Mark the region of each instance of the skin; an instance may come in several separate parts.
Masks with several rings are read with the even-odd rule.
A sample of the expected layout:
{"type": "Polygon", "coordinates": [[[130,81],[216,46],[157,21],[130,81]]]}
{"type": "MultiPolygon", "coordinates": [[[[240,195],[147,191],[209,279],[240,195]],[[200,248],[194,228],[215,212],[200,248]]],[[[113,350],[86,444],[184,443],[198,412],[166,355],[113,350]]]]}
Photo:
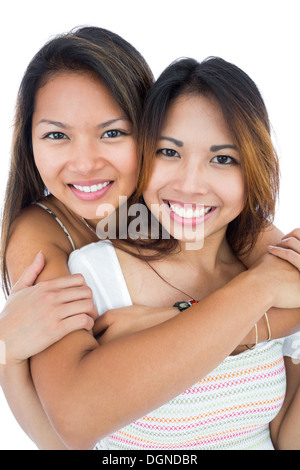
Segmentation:
{"type": "MultiPolygon", "coordinates": [[[[230,249],[225,238],[227,224],[237,216],[242,209],[245,194],[243,177],[240,164],[242,159],[238,153],[229,133],[220,108],[216,101],[202,96],[181,96],[173,103],[166,114],[150,184],[144,194],[144,200],[149,208],[163,207],[159,215],[162,223],[174,237],[185,229],[180,239],[181,251],[176,262],[184,263],[183,269],[191,287],[191,280],[195,278],[200,271],[201,275],[194,289],[201,284],[201,288],[193,298],[205,296],[218,287],[217,279],[227,279],[245,269],[239,261],[230,254],[230,249]],[[188,209],[190,205],[214,208],[203,218],[193,219],[196,225],[204,224],[203,232],[204,244],[201,250],[190,251],[191,239],[187,232],[192,230],[188,209]],[[184,213],[187,217],[182,217],[182,207],[187,207],[184,213]],[[189,240],[188,252],[185,237],[189,240]]],[[[300,376],[299,366],[289,358],[285,358],[287,385],[287,390],[284,405],[270,426],[273,443],[277,449],[297,449],[300,445],[299,433],[300,415],[300,402],[299,398],[300,376]]],[[[175,266],[173,262],[169,275],[174,277],[175,266]]],[[[169,262],[164,262],[164,273],[169,262]]]]}
{"type": "MultiPolygon", "coordinates": [[[[33,117],[32,136],[34,154],[40,173],[53,194],[47,198],[46,204],[60,219],[68,229],[77,248],[98,240],[97,236],[82,222],[81,217],[85,216],[89,223],[95,221],[97,210],[101,203],[117,207],[119,194],[129,196],[134,189],[136,172],[136,143],[131,131],[131,125],[108,91],[98,79],[91,75],[69,73],[53,77],[37,94],[33,117]],[[83,186],[107,181],[112,182],[92,200],[86,200],[86,193],[77,193],[70,187],[70,183],[79,183],[83,186]]],[[[16,283],[25,269],[35,257],[37,252],[42,251],[42,259],[36,261],[30,281],[25,281],[25,286],[34,282],[64,277],[65,281],[59,281],[59,286],[39,283],[34,290],[26,294],[22,288],[19,293],[17,285],[15,290],[18,295],[7,307],[2,319],[2,335],[4,340],[12,345],[8,350],[7,360],[11,367],[1,367],[2,386],[22,427],[40,448],[66,448],[51,427],[33,387],[26,358],[13,348],[19,337],[11,333],[15,327],[6,311],[18,311],[18,303],[24,308],[24,296],[29,304],[27,311],[35,305],[31,323],[40,325],[42,332],[37,327],[34,333],[29,325],[27,329],[28,337],[44,337],[44,341],[35,343],[42,350],[66,334],[79,328],[91,329],[96,314],[90,289],[86,287],[82,276],[70,276],[67,261],[72,249],[68,239],[55,220],[36,205],[24,210],[13,226],[7,254],[7,261],[12,284],[16,283]],[[27,396],[17,400],[14,393],[16,383],[26,384],[27,396]],[[69,289],[69,300],[59,303],[60,296],[65,288],[69,289]],[[71,310],[64,322],[60,321],[67,304],[71,310]],[[41,318],[53,318],[50,330],[41,318]],[[71,297],[75,288],[77,298],[71,297]],[[85,316],[79,319],[80,311],[85,316]]],[[[35,353],[37,349],[28,353],[28,357],[35,353]]]]}
{"type": "Polygon", "coordinates": [[[150,184],[144,194],[144,198],[148,207],[162,207],[161,221],[167,230],[169,224],[173,237],[178,231],[182,239],[192,240],[192,229],[204,225],[203,235],[206,240],[211,231],[210,227],[218,218],[218,226],[213,229],[215,232],[220,231],[222,237],[224,237],[228,223],[240,214],[243,208],[245,195],[244,180],[240,165],[241,157],[236,150],[220,109],[217,103],[201,96],[195,97],[183,96],[168,110],[162,130],[150,184]],[[186,204],[195,205],[206,210],[211,210],[203,217],[189,219],[180,217],[180,209],[186,204]],[[201,144],[194,138],[197,134],[197,129],[201,129],[201,144]],[[186,233],[180,234],[183,225],[186,233]],[[170,204],[175,208],[175,213],[170,208],[170,204]],[[184,115],[185,119],[180,118],[184,115]]]}
{"type": "Polygon", "coordinates": [[[98,205],[107,203],[116,208],[119,204],[119,195],[130,197],[135,188],[137,163],[136,144],[131,124],[107,89],[98,78],[85,74],[65,74],[53,78],[37,92],[35,109],[32,126],[32,139],[35,162],[46,187],[51,188],[51,193],[75,214],[79,214],[90,220],[91,225],[96,225],[98,205]],[[95,192],[84,192],[74,188],[74,184],[78,187],[93,187],[100,184],[107,185],[95,192]]]}
{"type": "MultiPolygon", "coordinates": [[[[161,356],[160,347],[153,348],[153,338],[170,350],[177,332],[186,327],[176,309],[170,309],[167,300],[173,298],[173,293],[166,298],[167,309],[152,317],[135,315],[134,309],[127,311],[126,319],[132,319],[132,331],[155,325],[166,319],[164,327],[146,331],[134,337],[122,338],[113,345],[106,344],[101,347],[88,330],[92,327],[86,318],[81,330],[71,333],[31,362],[43,403],[46,407],[47,397],[43,397],[42,383],[47,386],[49,394],[60,399],[56,402],[64,408],[66,404],[60,397],[70,396],[69,383],[73,388],[75,374],[79,384],[78,396],[86,396],[80,387],[85,381],[86,376],[91,378],[86,386],[99,388],[99,377],[103,377],[108,364],[119,363],[126,349],[128,359],[140,357],[146,380],[149,380],[149,401],[146,408],[144,401],[136,403],[136,394],[125,403],[118,399],[123,422],[127,422],[157,406],[183,390],[197,377],[210,371],[243,340],[249,343],[253,342],[253,325],[273,303],[257,285],[257,279],[266,276],[258,265],[255,276],[242,277],[188,313],[191,318],[191,331],[187,330],[178,343],[178,353],[182,359],[182,368],[174,370],[173,357],[168,357],[160,372],[163,378],[160,384],[153,385],[153,372],[161,356]],[[226,340],[221,350],[217,352],[201,371],[196,367],[190,367],[190,359],[186,344],[199,344],[199,339],[195,332],[202,330],[204,339],[210,331],[218,332],[223,316],[226,324],[223,333],[226,340]],[[240,285],[245,289],[245,284],[251,288],[255,285],[259,307],[254,302],[245,313],[245,324],[237,329],[236,325],[228,324],[228,317],[223,307],[225,299],[233,310],[231,289],[234,293],[240,285]],[[53,390],[52,386],[39,370],[38,363],[47,365],[46,374],[54,372],[62,385],[62,390],[53,390]],[[206,319],[199,315],[199,326],[195,325],[194,312],[209,311],[213,315],[221,306],[222,312],[216,324],[209,315],[206,319]],[[145,370],[143,357],[148,357],[151,350],[152,360],[148,361],[149,370],[145,370]],[[66,370],[61,368],[62,353],[65,361],[66,370]],[[74,356],[69,356],[65,351],[74,351],[74,356]],[[136,316],[142,320],[137,328],[136,316]],[[100,371],[96,378],[92,372],[96,370],[100,371]],[[171,323],[167,319],[175,316],[171,323]],[[229,341],[232,336],[237,339],[229,341]]],[[[41,89],[36,101],[33,129],[33,141],[36,163],[52,194],[46,201],[47,206],[53,210],[66,226],[78,248],[98,239],[82,222],[81,217],[85,216],[92,226],[100,202],[116,204],[117,194],[130,194],[132,174],[127,167],[135,168],[136,152],[134,140],[126,123],[120,110],[111,99],[107,90],[91,76],[69,74],[54,78],[41,89]],[[95,181],[115,181],[95,201],[88,201],[78,197],[70,188],[70,182],[95,185],[95,181]],[[119,165],[119,160],[127,151],[128,165],[119,165]],[[47,108],[55,101],[56,106],[50,116],[47,108]],[[66,101],[64,96],[72,85],[72,93],[66,101]],[[103,101],[109,104],[103,116],[103,107],[103,101]],[[125,135],[113,132],[107,135],[107,131],[124,131],[125,135]],[[74,112],[65,114],[67,108],[74,112]],[[105,125],[112,121],[112,126],[105,125]]],[[[43,254],[42,260],[36,260],[34,273],[15,292],[25,311],[26,291],[22,288],[38,279],[39,284],[30,288],[36,303],[44,306],[43,315],[62,316],[65,306],[61,308],[58,297],[65,288],[82,288],[82,293],[75,301],[75,311],[84,302],[88,301],[85,311],[91,318],[95,318],[91,293],[80,276],[68,277],[63,283],[51,284],[43,281],[68,275],[67,261],[71,248],[68,239],[55,220],[39,207],[33,206],[23,211],[13,226],[7,257],[7,261],[12,283],[16,282],[40,249],[43,254]]],[[[65,447],[50,426],[28,375],[27,361],[15,355],[10,368],[2,368],[7,396],[17,389],[16,384],[26,381],[28,394],[23,398],[15,397],[12,407],[26,431],[41,448],[60,448],[65,447]]],[[[80,404],[76,418],[85,414],[92,436],[79,443],[66,428],[55,421],[55,412],[50,410],[50,414],[59,433],[68,440],[71,447],[92,446],[95,434],[99,436],[112,426],[120,426],[120,422],[112,424],[110,414],[105,418],[102,408],[97,410],[98,397],[94,404],[92,399],[87,410],[80,404]],[[105,429],[94,431],[94,419],[103,424],[105,429]],[[95,408],[96,413],[89,414],[95,408]]],[[[126,362],[119,377],[108,375],[108,390],[117,390],[127,382],[128,373],[133,379],[129,389],[139,390],[139,371],[127,370],[126,362]]],[[[269,241],[275,244],[280,241],[281,234],[274,230],[265,234],[252,258],[252,262],[263,254],[269,241]]],[[[102,318],[112,326],[105,338],[115,329],[119,331],[113,337],[123,336],[125,329],[119,329],[118,311],[102,318]]],[[[274,259],[268,261],[272,268],[273,281],[270,296],[273,290],[280,292],[276,272],[282,265],[274,259]]],[[[200,358],[210,347],[213,351],[218,338],[210,335],[211,344],[203,344],[203,349],[198,352],[200,358]]],[[[115,409],[114,397],[105,395],[103,402],[105,410],[115,409]]],[[[261,339],[268,337],[265,324],[262,320],[260,329],[261,339]]],[[[286,269],[287,289],[293,284],[289,268],[281,268],[286,269]]],[[[290,333],[295,326],[295,320],[289,325],[286,317],[284,327],[290,333]]],[[[71,415],[70,428],[76,426],[71,415]]],[[[277,307],[285,306],[276,298],[277,307]]],[[[52,335],[47,345],[53,344],[52,335]]],[[[129,398],[130,390],[123,395],[129,398]]],[[[60,329],[61,336],[67,330],[60,329]]],[[[72,315],[64,321],[69,322],[72,315]]],[[[266,278],[265,286],[270,281],[266,278]]],[[[295,253],[292,257],[295,264],[295,253]]],[[[70,300],[63,303],[71,304],[70,300]]]]}
{"type": "MultiPolygon", "coordinates": [[[[200,160],[195,177],[191,169],[195,167],[195,150],[199,151],[199,142],[185,137],[183,149],[187,154],[186,158],[170,157],[159,151],[153,175],[144,196],[148,207],[162,201],[174,200],[174,193],[181,195],[176,201],[179,205],[186,201],[194,204],[203,203],[215,207],[207,221],[205,229],[205,241],[202,250],[184,250],[185,240],[181,240],[183,250],[160,261],[153,262],[152,266],[176,288],[166,283],[145,263],[120,250],[117,253],[133,303],[149,306],[166,307],[176,301],[179,289],[189,293],[193,298],[202,299],[231,281],[239,274],[244,274],[244,267],[233,255],[224,237],[227,225],[241,210],[244,199],[244,186],[241,168],[238,162],[239,156],[235,154],[235,163],[229,158],[230,163],[211,154],[211,147],[232,143],[219,109],[211,104],[194,98],[184,110],[181,102],[177,102],[180,115],[188,118],[183,121],[193,127],[192,136],[196,135],[201,123],[196,119],[195,110],[200,108],[199,119],[207,125],[202,128],[213,130],[200,145],[200,160]],[[216,173],[223,172],[226,179],[226,186],[231,188],[230,197],[227,190],[219,189],[219,184],[214,184],[216,173]],[[184,183],[192,172],[195,181],[203,176],[205,166],[204,184],[199,186],[184,183]],[[203,187],[207,189],[203,202],[203,187]],[[175,171],[171,170],[172,165],[178,165],[175,171]],[[161,296],[155,296],[154,292],[160,292],[161,296]]],[[[80,430],[80,447],[88,447],[102,436],[121,427],[132,418],[140,416],[145,409],[152,409],[154,404],[150,391],[150,402],[145,405],[144,395],[137,393],[133,404],[127,393],[128,387],[137,390],[133,379],[126,385],[129,370],[137,361],[137,350],[133,346],[139,347],[139,342],[136,337],[125,338],[120,344],[120,350],[116,342],[112,342],[99,349],[88,338],[78,334],[76,339],[69,337],[32,360],[32,371],[35,384],[50,417],[58,431],[70,446],[77,448],[79,439],[70,429],[78,429],[80,416],[85,416],[84,430],[80,430]],[[71,383],[74,398],[68,406],[66,400],[60,400],[64,396],[71,396],[71,383]],[[67,424],[60,416],[64,408],[67,418],[67,424]],[[57,379],[55,382],[50,378],[55,369],[57,379]],[[75,401],[77,409],[75,419],[73,411],[75,401]],[[64,364],[60,365],[62,353],[65,359],[64,364]],[[120,353],[126,357],[125,362],[121,360],[120,353]],[[122,389],[122,395],[113,392],[122,389]],[[89,401],[83,399],[88,393],[89,401]],[[118,373],[117,383],[115,375],[116,369],[118,373]],[[74,386],[75,376],[78,386],[74,386]],[[126,404],[122,398],[126,396],[126,404]]],[[[178,120],[177,109],[173,106],[166,121],[168,125],[174,119],[178,120]]],[[[145,331],[143,349],[150,347],[145,331]]],[[[144,378],[150,375],[145,360],[144,367],[144,378]]],[[[171,335],[166,321],[164,331],[165,336],[171,335]]],[[[191,331],[187,339],[193,342],[191,331]]],[[[184,365],[184,357],[178,354],[184,365]]],[[[177,127],[174,137],[178,138],[177,127]]],[[[164,136],[168,129],[163,128],[164,136]]],[[[186,372],[180,371],[186,378],[186,372]]],[[[174,383],[174,375],[170,380],[174,383]]],[[[177,389],[174,384],[173,393],[177,389]]]]}
{"type": "Polygon", "coordinates": [[[118,254],[128,287],[135,303],[146,305],[165,306],[175,302],[179,289],[195,299],[202,299],[245,270],[244,266],[233,254],[225,238],[227,225],[242,211],[245,194],[245,186],[240,162],[241,158],[235,149],[228,152],[228,148],[234,145],[218,104],[201,96],[193,97],[184,96],[175,101],[168,110],[162,130],[153,171],[149,184],[143,195],[146,205],[152,210],[156,211],[158,207],[162,207],[160,214],[161,220],[172,236],[178,238],[181,251],[151,264],[157,271],[175,287],[167,286],[147,264],[142,261],[138,262],[128,254],[118,250],[118,254]],[[203,225],[204,243],[201,249],[193,247],[192,234],[194,228],[203,225]],[[213,207],[205,217],[189,218],[189,206],[198,207],[213,207]],[[153,300],[153,293],[159,291],[161,295],[153,300]],[[180,210],[185,210],[185,216],[180,216],[180,210]],[[224,159],[224,144],[226,144],[226,155],[224,159]],[[168,206],[171,201],[174,211],[168,206]],[[212,153],[211,148],[219,150],[212,153]]]}

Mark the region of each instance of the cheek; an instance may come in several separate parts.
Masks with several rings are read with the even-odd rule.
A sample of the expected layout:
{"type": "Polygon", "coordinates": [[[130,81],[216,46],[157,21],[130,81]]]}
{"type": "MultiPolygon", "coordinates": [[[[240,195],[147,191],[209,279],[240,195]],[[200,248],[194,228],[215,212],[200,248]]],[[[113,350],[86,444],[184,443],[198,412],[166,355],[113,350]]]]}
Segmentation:
{"type": "Polygon", "coordinates": [[[123,176],[123,186],[127,189],[125,189],[129,196],[136,188],[138,171],[137,170],[137,164],[138,164],[136,156],[133,158],[129,159],[128,158],[121,169],[120,167],[120,171],[123,176]]]}
{"type": "Polygon", "coordinates": [[[223,204],[229,208],[236,208],[236,210],[242,210],[244,206],[245,202],[246,192],[245,184],[243,176],[239,173],[232,175],[228,178],[223,176],[215,187],[217,193],[223,202],[223,204]]]}
{"type": "Polygon", "coordinates": [[[60,159],[54,157],[53,152],[50,152],[44,145],[40,145],[33,141],[33,149],[34,161],[37,168],[43,180],[48,178],[52,176],[55,172],[59,170],[57,163],[60,159]]]}
{"type": "Polygon", "coordinates": [[[146,194],[148,198],[149,197],[153,198],[154,196],[158,197],[158,192],[167,185],[167,181],[166,174],[170,175],[170,171],[169,169],[169,173],[166,173],[164,168],[159,161],[155,159],[152,166],[150,180],[149,178],[148,184],[143,194],[146,194]]]}
{"type": "Polygon", "coordinates": [[[151,204],[157,204],[159,200],[159,190],[161,187],[160,182],[156,180],[155,175],[156,174],[152,174],[152,176],[146,189],[143,193],[143,197],[145,202],[148,207],[151,207],[151,204]]]}
{"type": "Polygon", "coordinates": [[[228,183],[226,192],[224,192],[224,199],[230,207],[236,210],[237,214],[242,211],[245,204],[246,192],[244,181],[243,177],[238,175],[234,180],[228,183]]]}
{"type": "Polygon", "coordinates": [[[53,163],[52,159],[46,154],[40,153],[35,152],[37,153],[34,153],[34,160],[37,168],[43,180],[49,178],[53,172],[53,163]]]}
{"type": "MultiPolygon", "coordinates": [[[[138,166],[137,149],[136,144],[133,142],[125,148],[123,150],[119,155],[116,165],[118,168],[120,173],[127,177],[136,179],[138,166]]],[[[115,160],[115,155],[113,155],[113,159],[115,160]]]]}

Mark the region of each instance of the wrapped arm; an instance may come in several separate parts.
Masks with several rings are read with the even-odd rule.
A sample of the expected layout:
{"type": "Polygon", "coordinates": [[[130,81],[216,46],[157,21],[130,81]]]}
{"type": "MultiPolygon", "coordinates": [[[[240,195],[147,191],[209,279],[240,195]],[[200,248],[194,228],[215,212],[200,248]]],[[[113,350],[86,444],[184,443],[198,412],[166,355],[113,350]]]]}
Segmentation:
{"type": "Polygon", "coordinates": [[[55,428],[70,448],[92,448],[99,439],[131,422],[175,396],[211,371],[229,355],[256,322],[272,305],[292,307],[299,304],[300,286],[299,272],[286,263],[269,255],[255,268],[241,274],[226,285],[180,315],[160,325],[101,346],[89,335],[83,332],[73,333],[31,360],[33,379],[42,402],[55,428]]]}

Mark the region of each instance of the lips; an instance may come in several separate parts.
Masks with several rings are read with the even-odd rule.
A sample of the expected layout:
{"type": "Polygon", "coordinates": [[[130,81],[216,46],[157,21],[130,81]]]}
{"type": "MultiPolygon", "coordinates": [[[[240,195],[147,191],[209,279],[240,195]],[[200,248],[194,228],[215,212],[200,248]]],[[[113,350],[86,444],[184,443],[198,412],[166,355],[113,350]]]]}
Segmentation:
{"type": "Polygon", "coordinates": [[[204,204],[187,203],[177,202],[179,201],[164,200],[164,203],[168,206],[169,210],[177,216],[183,219],[198,219],[202,218],[213,210],[215,206],[202,205],[204,204]]]}
{"type": "Polygon", "coordinates": [[[93,201],[99,199],[105,195],[113,185],[114,181],[108,180],[90,180],[88,181],[77,181],[73,182],[68,185],[70,189],[75,196],[81,200],[86,201],[93,201]]]}
{"type": "Polygon", "coordinates": [[[167,201],[170,209],[175,214],[182,218],[189,219],[195,218],[199,218],[203,217],[211,211],[213,207],[212,206],[208,206],[191,204],[187,204],[181,205],[183,204],[176,203],[169,201],[167,201]]]}
{"type": "Polygon", "coordinates": [[[107,186],[109,183],[110,185],[110,181],[105,181],[107,182],[96,184],[94,184],[90,186],[86,185],[82,186],[81,185],[73,184],[74,188],[86,193],[95,192],[100,190],[107,186]]]}
{"type": "Polygon", "coordinates": [[[174,223],[180,226],[188,227],[192,227],[201,226],[210,218],[217,208],[216,206],[212,206],[199,204],[185,203],[177,201],[164,199],[163,202],[167,212],[168,218],[172,219],[174,223]]]}

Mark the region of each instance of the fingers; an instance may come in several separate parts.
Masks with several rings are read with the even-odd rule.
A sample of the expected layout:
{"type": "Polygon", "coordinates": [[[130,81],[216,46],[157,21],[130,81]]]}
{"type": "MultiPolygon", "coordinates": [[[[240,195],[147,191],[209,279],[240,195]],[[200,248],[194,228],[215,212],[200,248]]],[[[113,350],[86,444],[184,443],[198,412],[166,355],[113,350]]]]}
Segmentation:
{"type": "Polygon", "coordinates": [[[70,333],[79,330],[86,330],[91,333],[94,325],[94,318],[89,314],[90,306],[87,301],[78,301],[64,305],[63,312],[59,310],[51,312],[51,318],[45,319],[40,324],[47,328],[42,330],[41,336],[46,346],[40,349],[42,350],[58,341],[70,333]]]}
{"type": "Polygon", "coordinates": [[[93,301],[93,296],[92,291],[85,283],[83,276],[79,275],[69,275],[61,278],[42,282],[33,287],[34,291],[32,295],[32,306],[37,309],[42,305],[46,306],[43,311],[45,315],[54,315],[55,314],[57,319],[65,319],[71,316],[85,313],[91,318],[93,322],[98,318],[98,313],[93,301]]]}
{"type": "Polygon", "coordinates": [[[111,323],[109,320],[109,314],[108,316],[105,312],[104,314],[97,318],[94,324],[93,329],[93,333],[95,337],[99,335],[107,329],[111,323]]]}
{"type": "Polygon", "coordinates": [[[289,249],[294,251],[299,254],[300,254],[300,239],[299,239],[295,237],[286,237],[276,246],[283,248],[289,249]]]}
{"type": "Polygon", "coordinates": [[[270,246],[268,249],[270,253],[274,255],[283,260],[287,261],[294,266],[299,270],[300,270],[300,254],[294,250],[292,249],[285,248],[278,246],[270,246]]]}
{"type": "Polygon", "coordinates": [[[66,287],[58,289],[54,289],[49,291],[45,294],[45,298],[47,296],[49,301],[53,301],[53,303],[64,303],[74,302],[78,300],[91,299],[93,298],[92,292],[89,287],[84,285],[85,286],[73,287],[66,287]]]}
{"type": "Polygon", "coordinates": [[[275,246],[270,246],[268,249],[270,253],[290,263],[295,266],[300,271],[300,230],[298,227],[288,234],[275,246]]]}
{"type": "Polygon", "coordinates": [[[83,313],[81,314],[77,314],[73,316],[70,316],[64,319],[54,326],[52,325],[53,328],[48,333],[50,339],[49,343],[52,344],[58,341],[70,333],[75,331],[85,329],[83,330],[91,331],[93,327],[94,323],[93,319],[88,315],[83,313]]]}
{"type": "Polygon", "coordinates": [[[84,299],[82,300],[78,300],[63,304],[59,304],[57,308],[55,309],[57,317],[62,320],[67,318],[71,316],[82,314],[87,314],[93,321],[98,318],[98,314],[95,307],[92,299],[84,299]]]}
{"type": "Polygon", "coordinates": [[[293,237],[299,240],[300,240],[300,228],[297,228],[295,229],[283,237],[283,240],[289,238],[293,237]]]}
{"type": "Polygon", "coordinates": [[[64,327],[62,337],[69,333],[80,329],[84,329],[88,331],[92,330],[94,323],[94,322],[90,316],[86,314],[78,314],[67,318],[64,322],[64,327]]]}
{"type": "Polygon", "coordinates": [[[74,275],[69,274],[69,275],[64,276],[50,280],[42,281],[41,282],[37,284],[41,289],[50,290],[62,289],[70,287],[77,287],[84,286],[86,285],[84,277],[80,274],[72,274],[74,275]]]}
{"type": "Polygon", "coordinates": [[[42,252],[40,251],[36,256],[32,263],[25,269],[22,275],[15,285],[14,286],[11,292],[15,292],[20,290],[26,287],[32,286],[41,272],[44,266],[44,257],[42,252]]]}

